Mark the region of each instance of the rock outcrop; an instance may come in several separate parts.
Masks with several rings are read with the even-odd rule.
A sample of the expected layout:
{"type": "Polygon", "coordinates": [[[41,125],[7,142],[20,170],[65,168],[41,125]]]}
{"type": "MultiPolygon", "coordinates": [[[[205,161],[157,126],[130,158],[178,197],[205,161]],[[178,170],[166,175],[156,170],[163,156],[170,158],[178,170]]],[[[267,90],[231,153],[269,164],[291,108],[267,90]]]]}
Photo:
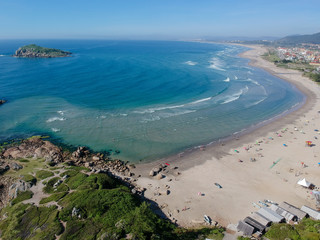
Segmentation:
{"type": "Polygon", "coordinates": [[[61,149],[50,142],[49,141],[45,141],[40,138],[33,138],[25,140],[20,144],[21,145],[15,147],[11,147],[5,150],[2,154],[3,158],[11,159],[32,158],[44,158],[47,162],[54,163],[62,162],[63,158],[61,149]]]}

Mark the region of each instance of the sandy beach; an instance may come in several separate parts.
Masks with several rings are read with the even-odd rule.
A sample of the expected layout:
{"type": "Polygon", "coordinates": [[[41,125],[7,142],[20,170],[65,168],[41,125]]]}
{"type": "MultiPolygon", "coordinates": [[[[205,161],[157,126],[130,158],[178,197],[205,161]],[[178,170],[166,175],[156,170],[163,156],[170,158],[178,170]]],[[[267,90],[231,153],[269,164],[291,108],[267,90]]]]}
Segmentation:
{"type": "Polygon", "coordinates": [[[187,227],[203,224],[203,215],[206,214],[223,226],[236,223],[258,209],[253,205],[261,200],[267,199],[279,202],[286,201],[299,207],[305,204],[315,209],[315,201],[309,190],[297,185],[297,181],[304,178],[320,187],[320,167],[318,163],[320,159],[320,131],[314,131],[320,128],[320,87],[309,79],[302,76],[301,72],[287,69],[278,68],[272,63],[263,60],[260,56],[267,50],[263,47],[257,46],[248,46],[252,49],[239,55],[251,60],[250,65],[264,69],[270,73],[291,83],[299,89],[306,97],[305,101],[300,108],[290,113],[257,126],[242,136],[236,136],[229,140],[212,146],[206,146],[193,151],[183,153],[148,164],[139,164],[135,170],[136,175],[141,174],[137,181],[138,186],[146,188],[145,197],[156,202],[169,219],[174,221],[179,225],[187,227]],[[163,179],[159,176],[149,177],[150,170],[162,163],[165,167],[161,172],[163,179]],[[305,141],[312,141],[314,146],[306,147],[305,141]],[[219,183],[223,188],[218,188],[214,183],[219,183]]]}

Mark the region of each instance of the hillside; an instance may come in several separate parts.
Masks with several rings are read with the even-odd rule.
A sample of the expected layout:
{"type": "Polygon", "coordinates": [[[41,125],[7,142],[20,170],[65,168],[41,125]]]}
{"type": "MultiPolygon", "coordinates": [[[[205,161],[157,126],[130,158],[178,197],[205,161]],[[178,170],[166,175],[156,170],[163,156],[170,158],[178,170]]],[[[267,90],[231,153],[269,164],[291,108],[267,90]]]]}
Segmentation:
{"type": "Polygon", "coordinates": [[[0,238],[4,240],[19,239],[44,239],[48,240],[61,239],[75,239],[79,240],[96,239],[103,240],[132,239],[178,239],[202,239],[209,238],[219,240],[223,238],[223,228],[182,229],[176,226],[169,221],[161,218],[153,212],[151,208],[161,211],[158,206],[144,199],[143,195],[131,185],[116,178],[113,174],[113,168],[128,170],[127,166],[119,160],[114,160],[102,154],[90,152],[87,148],[80,147],[74,152],[63,150],[48,141],[44,141],[37,136],[17,143],[0,143],[0,238]]]}
{"type": "Polygon", "coordinates": [[[288,36],[280,39],[276,41],[275,42],[275,43],[280,44],[292,45],[304,43],[315,44],[320,44],[320,32],[318,33],[317,33],[309,35],[302,35],[288,36]]]}
{"type": "Polygon", "coordinates": [[[34,58],[46,58],[65,57],[71,55],[71,52],[63,51],[58,49],[48,48],[41,47],[34,44],[30,44],[19,48],[15,53],[13,56],[17,57],[34,58]]]}

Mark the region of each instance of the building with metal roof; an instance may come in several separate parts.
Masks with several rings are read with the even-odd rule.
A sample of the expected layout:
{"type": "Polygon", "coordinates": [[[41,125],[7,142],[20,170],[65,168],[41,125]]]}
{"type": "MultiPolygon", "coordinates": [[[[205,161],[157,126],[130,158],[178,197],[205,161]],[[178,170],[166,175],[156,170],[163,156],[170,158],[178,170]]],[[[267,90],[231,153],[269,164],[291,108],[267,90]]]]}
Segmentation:
{"type": "Polygon", "coordinates": [[[313,209],[307,206],[303,205],[301,208],[301,210],[308,214],[311,218],[313,218],[317,220],[320,220],[320,212],[313,209]]]}
{"type": "Polygon", "coordinates": [[[263,233],[266,227],[254,219],[250,217],[246,217],[244,220],[244,222],[254,227],[254,228],[262,233],[263,233]]]}
{"type": "Polygon", "coordinates": [[[276,222],[277,223],[282,222],[284,221],[284,217],[283,217],[275,212],[269,208],[265,207],[263,207],[259,209],[258,212],[260,214],[264,217],[268,219],[272,222],[276,222]]]}
{"type": "Polygon", "coordinates": [[[254,228],[254,227],[248,224],[243,221],[239,221],[237,228],[237,230],[243,232],[243,234],[247,236],[251,236],[253,233],[255,229],[254,228]]]}
{"type": "Polygon", "coordinates": [[[298,219],[299,218],[295,215],[287,211],[279,206],[272,204],[270,207],[270,209],[274,211],[278,214],[285,218],[287,222],[293,221],[297,221],[298,219]]]}
{"type": "Polygon", "coordinates": [[[266,227],[270,226],[271,225],[271,221],[268,219],[264,217],[260,214],[256,212],[255,212],[251,215],[249,216],[254,219],[266,227]]]}
{"type": "Polygon", "coordinates": [[[288,212],[289,212],[294,215],[300,220],[307,216],[307,213],[286,202],[282,202],[279,206],[288,212]]]}

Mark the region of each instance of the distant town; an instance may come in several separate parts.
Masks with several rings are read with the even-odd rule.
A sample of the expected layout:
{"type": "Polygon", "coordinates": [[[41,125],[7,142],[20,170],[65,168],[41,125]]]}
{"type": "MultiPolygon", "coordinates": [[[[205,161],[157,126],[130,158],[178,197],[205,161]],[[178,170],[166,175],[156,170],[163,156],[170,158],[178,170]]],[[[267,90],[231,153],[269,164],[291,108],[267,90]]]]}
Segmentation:
{"type": "Polygon", "coordinates": [[[308,63],[309,65],[316,66],[316,71],[320,73],[320,44],[304,44],[303,47],[278,47],[277,50],[277,54],[280,59],[283,60],[301,63],[308,63]]]}

